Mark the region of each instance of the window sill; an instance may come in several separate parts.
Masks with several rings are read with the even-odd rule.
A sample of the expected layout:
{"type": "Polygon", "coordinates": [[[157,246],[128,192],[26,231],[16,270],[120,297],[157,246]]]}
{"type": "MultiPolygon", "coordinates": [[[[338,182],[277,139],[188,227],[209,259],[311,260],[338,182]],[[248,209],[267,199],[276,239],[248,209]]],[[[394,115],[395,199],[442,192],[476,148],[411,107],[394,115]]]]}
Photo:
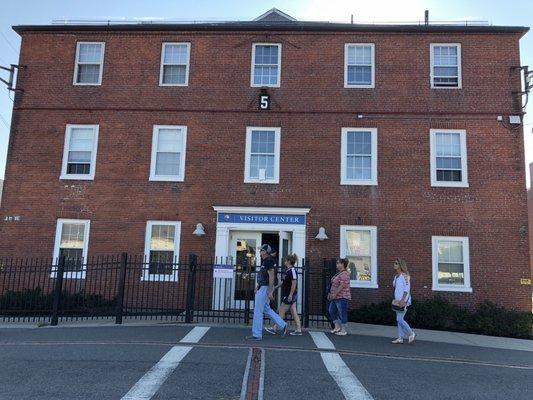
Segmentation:
{"type": "Polygon", "coordinates": [[[61,175],[59,179],[62,180],[94,180],[94,176],[86,175],[61,175]]]}
{"type": "Polygon", "coordinates": [[[365,85],[356,85],[346,84],[345,83],[344,88],[349,89],[375,89],[375,85],[372,83],[373,84],[365,85]]]}
{"type": "Polygon", "coordinates": [[[150,176],[149,179],[149,181],[153,181],[170,182],[184,182],[184,178],[182,175],[181,177],[177,176],[150,176]]]}
{"type": "Polygon", "coordinates": [[[432,291],[452,292],[457,292],[472,293],[472,291],[473,291],[471,287],[441,287],[443,286],[435,287],[436,286],[432,287],[432,291]]]}
{"type": "Polygon", "coordinates": [[[263,184],[279,184],[279,180],[260,180],[250,179],[246,179],[245,178],[244,183],[263,184]]]}
{"type": "Polygon", "coordinates": [[[447,90],[458,90],[462,89],[462,86],[452,87],[439,86],[435,86],[431,85],[431,89],[435,89],[440,90],[440,89],[447,90]]]}
{"type": "Polygon", "coordinates": [[[101,82],[99,83],[73,83],[73,86],[100,86],[102,85],[101,82]]]}
{"type": "Polygon", "coordinates": [[[159,86],[162,87],[188,87],[188,81],[187,83],[179,84],[168,84],[160,83],[159,86]]]}
{"type": "Polygon", "coordinates": [[[434,181],[430,183],[432,187],[441,187],[460,188],[467,188],[469,187],[469,183],[467,182],[436,182],[434,181]]]}
{"type": "Polygon", "coordinates": [[[273,85],[257,84],[251,84],[251,87],[254,88],[280,88],[280,84],[275,84],[277,85],[271,84],[273,85]]]}
{"type": "Polygon", "coordinates": [[[363,288],[376,289],[378,288],[378,284],[376,283],[364,283],[355,281],[351,281],[350,284],[350,288],[363,288]]]}
{"type": "Polygon", "coordinates": [[[340,184],[342,185],[355,186],[376,186],[378,185],[377,181],[367,180],[350,180],[342,179],[340,184]]]}

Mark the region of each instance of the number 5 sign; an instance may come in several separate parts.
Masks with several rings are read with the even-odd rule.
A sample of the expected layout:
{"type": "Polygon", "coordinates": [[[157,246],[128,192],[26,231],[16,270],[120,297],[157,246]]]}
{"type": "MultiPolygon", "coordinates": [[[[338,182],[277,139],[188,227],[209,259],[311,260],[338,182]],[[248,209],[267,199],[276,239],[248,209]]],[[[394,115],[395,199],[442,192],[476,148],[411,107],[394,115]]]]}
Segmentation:
{"type": "Polygon", "coordinates": [[[262,110],[269,110],[270,108],[270,96],[267,94],[260,94],[259,101],[259,109],[262,110]]]}

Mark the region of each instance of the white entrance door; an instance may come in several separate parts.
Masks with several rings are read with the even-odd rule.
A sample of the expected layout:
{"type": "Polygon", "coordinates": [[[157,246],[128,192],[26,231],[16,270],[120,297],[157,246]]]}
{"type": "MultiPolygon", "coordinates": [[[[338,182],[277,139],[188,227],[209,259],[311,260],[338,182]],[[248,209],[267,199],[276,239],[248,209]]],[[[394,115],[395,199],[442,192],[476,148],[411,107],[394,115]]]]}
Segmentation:
{"type": "Polygon", "coordinates": [[[232,281],[231,290],[231,301],[230,299],[231,308],[238,309],[245,309],[246,295],[250,301],[250,307],[253,308],[254,298],[254,289],[256,282],[256,267],[260,265],[260,257],[259,252],[261,244],[261,236],[260,232],[242,231],[233,231],[230,235],[230,253],[233,259],[235,266],[235,276],[232,281]]]}

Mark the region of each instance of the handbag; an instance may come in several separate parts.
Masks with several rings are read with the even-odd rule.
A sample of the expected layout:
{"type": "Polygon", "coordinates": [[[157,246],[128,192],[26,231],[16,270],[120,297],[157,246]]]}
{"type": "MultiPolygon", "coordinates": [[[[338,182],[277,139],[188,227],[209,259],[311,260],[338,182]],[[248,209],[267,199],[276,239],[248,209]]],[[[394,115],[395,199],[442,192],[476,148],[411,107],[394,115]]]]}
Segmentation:
{"type": "Polygon", "coordinates": [[[401,301],[393,299],[391,305],[393,311],[405,311],[406,307],[407,306],[401,307],[399,304],[400,302],[401,301]]]}

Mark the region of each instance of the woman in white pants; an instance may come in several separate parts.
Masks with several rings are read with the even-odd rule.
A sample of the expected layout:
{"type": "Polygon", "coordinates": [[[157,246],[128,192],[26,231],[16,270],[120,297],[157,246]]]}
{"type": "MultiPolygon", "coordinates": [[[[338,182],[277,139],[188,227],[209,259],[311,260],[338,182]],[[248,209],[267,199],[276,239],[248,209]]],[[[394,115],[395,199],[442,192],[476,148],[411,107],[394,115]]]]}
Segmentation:
{"type": "Polygon", "coordinates": [[[401,259],[396,259],[394,263],[394,269],[396,273],[393,281],[394,291],[394,296],[393,305],[399,309],[395,309],[398,329],[398,338],[392,341],[393,344],[399,344],[403,343],[404,337],[408,337],[408,342],[411,343],[415,340],[416,335],[415,333],[404,319],[408,307],[411,303],[410,286],[410,277],[405,260],[401,259]]]}

